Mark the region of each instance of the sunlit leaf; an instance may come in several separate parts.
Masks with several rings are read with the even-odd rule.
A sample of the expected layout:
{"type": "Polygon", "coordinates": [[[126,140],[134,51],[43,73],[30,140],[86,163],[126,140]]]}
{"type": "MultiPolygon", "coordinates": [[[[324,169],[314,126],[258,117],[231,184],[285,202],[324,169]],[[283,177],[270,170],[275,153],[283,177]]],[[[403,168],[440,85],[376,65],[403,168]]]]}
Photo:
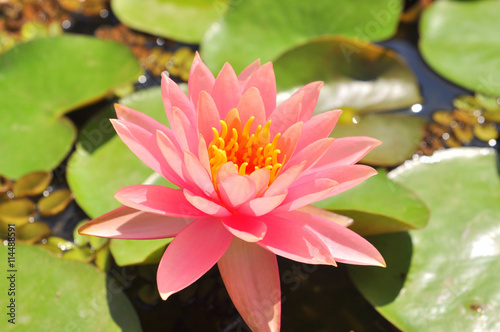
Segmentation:
{"type": "Polygon", "coordinates": [[[90,37],[67,34],[63,36],[36,39],[16,46],[0,56],[0,143],[0,173],[11,178],[17,178],[29,172],[41,170],[50,171],[62,161],[71,148],[76,135],[75,126],[63,115],[69,111],[90,103],[107,95],[114,88],[136,78],[140,73],[140,68],[134,56],[125,46],[112,42],[90,37]]]}
{"type": "Polygon", "coordinates": [[[124,24],[135,29],[159,36],[184,42],[195,43],[199,42],[207,29],[213,22],[224,15],[228,7],[229,0],[112,0],[111,5],[114,13],[124,24]]]}
{"type": "MultiPolygon", "coordinates": [[[[15,295],[7,296],[10,280],[5,276],[1,278],[0,285],[6,292],[0,299],[0,304],[4,310],[2,331],[37,331],[41,330],[54,331],[125,331],[132,332],[141,331],[141,327],[138,317],[129,301],[116,281],[107,279],[106,275],[88,264],[56,258],[50,253],[36,246],[17,244],[16,249],[16,262],[15,285],[16,283],[15,295]],[[16,314],[15,324],[8,323],[9,316],[5,314],[11,298],[15,298],[16,314]]],[[[7,257],[7,246],[0,246],[1,257],[7,257]]]]}
{"type": "Polygon", "coordinates": [[[438,73],[453,82],[469,89],[500,97],[500,59],[498,55],[500,51],[500,21],[497,16],[500,11],[500,1],[482,0],[480,1],[436,1],[425,10],[420,23],[420,50],[427,63],[438,73]]]}
{"type": "Polygon", "coordinates": [[[287,50],[319,36],[332,35],[341,35],[366,40],[380,40],[388,38],[395,32],[402,6],[401,0],[359,0],[355,1],[345,0],[330,1],[326,0],[309,1],[295,0],[247,0],[232,2],[231,8],[223,19],[213,24],[203,39],[201,46],[201,51],[207,65],[214,71],[218,71],[226,61],[230,62],[238,73],[249,64],[259,58],[264,62],[273,60],[287,50]]]}
{"type": "Polygon", "coordinates": [[[371,237],[370,241],[378,247],[386,260],[388,269],[349,267],[354,281],[365,296],[388,319],[403,331],[495,331],[500,329],[500,292],[497,281],[500,270],[500,179],[497,171],[495,151],[491,149],[462,148],[447,150],[409,162],[392,172],[389,176],[396,182],[414,191],[430,209],[431,217],[427,226],[424,230],[409,231],[409,237],[403,233],[371,237]]]}
{"type": "Polygon", "coordinates": [[[159,262],[160,259],[166,247],[172,240],[172,238],[167,239],[145,240],[128,240],[112,239],[109,248],[116,262],[119,266],[123,266],[141,264],[150,264],[159,262]]]}

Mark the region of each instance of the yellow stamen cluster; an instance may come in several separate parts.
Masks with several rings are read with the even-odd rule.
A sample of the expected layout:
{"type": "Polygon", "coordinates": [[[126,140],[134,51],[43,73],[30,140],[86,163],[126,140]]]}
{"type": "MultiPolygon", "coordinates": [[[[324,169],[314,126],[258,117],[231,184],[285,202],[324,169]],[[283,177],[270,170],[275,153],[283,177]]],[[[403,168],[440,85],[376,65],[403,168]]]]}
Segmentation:
{"type": "Polygon", "coordinates": [[[216,128],[212,128],[214,134],[214,138],[208,147],[209,157],[213,181],[215,182],[218,169],[224,164],[228,162],[233,162],[237,170],[240,175],[250,174],[255,170],[262,168],[267,168],[270,172],[270,178],[269,185],[273,182],[282,167],[282,163],[278,162],[278,155],[282,152],[276,147],[281,134],[277,133],[271,142],[270,129],[271,121],[268,121],[264,126],[258,125],[254,133],[250,134],[250,128],[255,118],[251,116],[242,129],[237,110],[232,109],[225,121],[220,119],[221,127],[220,133],[216,128]],[[231,122],[231,127],[227,125],[231,122]]]}

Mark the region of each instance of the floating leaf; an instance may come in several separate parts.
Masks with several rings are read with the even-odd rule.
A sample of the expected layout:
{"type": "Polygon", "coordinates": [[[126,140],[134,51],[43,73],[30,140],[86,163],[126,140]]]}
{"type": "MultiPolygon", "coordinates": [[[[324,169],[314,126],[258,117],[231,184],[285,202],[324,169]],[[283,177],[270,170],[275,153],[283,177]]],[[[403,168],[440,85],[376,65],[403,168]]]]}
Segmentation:
{"type": "Polygon", "coordinates": [[[383,142],[374,149],[362,159],[362,162],[378,166],[393,166],[398,165],[410,158],[417,150],[424,136],[426,120],[422,118],[413,116],[408,116],[400,114],[379,114],[375,115],[363,115],[355,118],[356,123],[347,124],[339,123],[334,129],[331,136],[338,138],[348,136],[368,136],[376,138],[383,142]]]}
{"type": "Polygon", "coordinates": [[[69,204],[73,201],[73,196],[72,192],[68,189],[61,189],[55,191],[51,193],[47,196],[41,198],[38,202],[38,209],[41,216],[53,216],[58,214],[65,210],[69,204]]]}
{"type": "MultiPolygon", "coordinates": [[[[109,121],[109,117],[115,117],[114,111],[109,109],[90,121],[82,130],[76,146],[76,151],[72,155],[68,163],[67,176],[68,183],[79,205],[90,217],[95,218],[122,205],[114,197],[115,192],[119,189],[128,185],[159,181],[161,176],[157,175],[129,150],[116,134],[109,121]]],[[[118,102],[138,110],[154,118],[162,123],[167,124],[167,119],[163,105],[160,88],[156,87],[140,91],[118,102]]],[[[166,179],[163,184],[168,185],[166,179]]]]}
{"type": "Polygon", "coordinates": [[[108,240],[110,239],[98,237],[92,236],[91,236],[89,241],[90,245],[91,248],[96,251],[99,250],[110,241],[108,240]]]}
{"type": "Polygon", "coordinates": [[[79,35],[66,34],[58,37],[36,39],[16,46],[0,56],[0,130],[0,173],[13,179],[37,170],[50,171],[59,164],[70,150],[76,135],[74,126],[63,114],[99,99],[110,93],[112,89],[136,78],[140,73],[140,68],[134,56],[125,46],[117,43],[79,35]]]}
{"type": "Polygon", "coordinates": [[[500,95],[500,83],[498,79],[500,72],[500,40],[499,36],[500,24],[498,17],[500,10],[500,1],[438,1],[433,3],[424,11],[420,24],[420,50],[427,63],[438,73],[453,82],[469,89],[491,95],[500,95]]]}
{"type": "Polygon", "coordinates": [[[63,253],[62,259],[78,261],[80,262],[87,263],[91,262],[94,257],[95,257],[94,254],[89,247],[74,247],[74,248],[70,250],[63,253]]]}
{"type": "Polygon", "coordinates": [[[21,177],[13,184],[12,189],[14,196],[18,197],[29,196],[33,196],[41,194],[49,185],[52,179],[52,172],[37,171],[25,175],[21,177]]]}
{"type": "Polygon", "coordinates": [[[112,0],[111,3],[114,14],[126,25],[135,29],[174,40],[191,43],[199,43],[205,32],[211,24],[225,14],[230,0],[112,0]]]}
{"type": "Polygon", "coordinates": [[[425,226],[429,218],[429,211],[424,204],[415,194],[387,178],[385,169],[378,169],[378,175],[372,177],[361,184],[347,191],[318,202],[313,205],[353,218],[354,222],[350,228],[362,235],[368,235],[402,231],[421,228],[425,226]]]}
{"type": "Polygon", "coordinates": [[[110,258],[111,256],[109,248],[106,246],[97,252],[95,256],[95,263],[98,268],[102,271],[106,271],[105,272],[109,271],[110,267],[110,258]]]}
{"type": "Polygon", "coordinates": [[[500,270],[500,180],[497,169],[494,149],[460,148],[435,153],[432,157],[422,157],[415,161],[411,161],[390,173],[390,177],[396,182],[414,190],[430,209],[431,217],[426,229],[409,232],[410,240],[396,243],[397,234],[370,239],[380,250],[387,262],[388,269],[350,267],[354,281],[365,296],[390,321],[403,331],[500,331],[500,292],[497,281],[500,270]]]}
{"type": "Polygon", "coordinates": [[[49,237],[47,241],[47,244],[57,246],[60,250],[64,251],[68,251],[73,249],[75,248],[75,244],[72,242],[67,240],[60,237],[52,236],[53,237],[49,237]]]}
{"type": "MultiPolygon", "coordinates": [[[[78,262],[58,259],[51,254],[35,246],[18,244],[16,248],[16,267],[19,272],[16,275],[16,310],[17,314],[15,324],[4,323],[2,331],[37,331],[41,329],[49,331],[125,331],[132,332],[141,331],[140,323],[137,315],[126,296],[115,282],[107,279],[106,275],[90,265],[78,262]]],[[[6,294],[0,297],[0,306],[5,309],[9,303],[10,299],[6,294]]],[[[3,277],[0,282],[0,286],[5,290],[9,289],[9,279],[3,277]]],[[[3,257],[7,257],[7,246],[1,246],[0,253],[3,257]]],[[[6,315],[5,320],[11,318],[6,315]]]]}
{"type": "Polygon", "coordinates": [[[31,200],[23,198],[21,199],[16,199],[10,200],[0,203],[0,221],[3,225],[10,224],[15,224],[16,227],[20,227],[28,223],[34,216],[36,212],[35,205],[31,200]]]}
{"type": "Polygon", "coordinates": [[[109,248],[116,262],[119,266],[123,266],[141,264],[149,264],[158,263],[165,249],[167,244],[171,242],[172,238],[167,239],[145,240],[126,240],[112,239],[109,248]]]}
{"type": "Polygon", "coordinates": [[[74,229],[73,234],[74,243],[79,247],[86,246],[88,243],[89,245],[90,236],[84,235],[82,235],[78,233],[78,229],[84,224],[89,221],[88,219],[84,219],[77,224],[74,229]]]}
{"type": "MultiPolygon", "coordinates": [[[[282,53],[313,38],[328,35],[341,35],[366,40],[381,40],[392,36],[396,29],[402,6],[401,0],[360,0],[356,1],[342,0],[333,1],[325,0],[319,0],[312,2],[297,0],[246,0],[232,2],[231,9],[221,21],[214,23],[203,39],[201,45],[201,50],[205,63],[214,71],[219,70],[226,61],[230,62],[238,73],[250,63],[259,58],[264,62],[274,60],[282,53]]],[[[310,61],[303,58],[304,65],[310,61]]],[[[301,70],[295,73],[305,72],[301,70]]]]}
{"type": "Polygon", "coordinates": [[[299,46],[286,52],[273,62],[279,92],[278,98],[282,100],[286,99],[295,91],[302,86],[313,81],[325,81],[315,111],[325,111],[345,107],[353,108],[359,113],[375,111],[400,109],[421,102],[418,84],[412,72],[394,51],[366,42],[338,36],[334,37],[323,37],[299,46]]]}
{"type": "Polygon", "coordinates": [[[51,230],[49,226],[43,222],[38,222],[29,223],[20,228],[17,234],[19,243],[23,243],[32,244],[37,242],[44,238],[50,236],[51,230]]]}

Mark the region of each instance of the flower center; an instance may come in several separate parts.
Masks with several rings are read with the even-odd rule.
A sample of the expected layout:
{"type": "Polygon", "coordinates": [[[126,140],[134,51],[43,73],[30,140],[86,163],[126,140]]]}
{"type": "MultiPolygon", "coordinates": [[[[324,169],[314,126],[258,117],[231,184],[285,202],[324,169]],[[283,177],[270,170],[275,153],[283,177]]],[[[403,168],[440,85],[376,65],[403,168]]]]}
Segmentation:
{"type": "Polygon", "coordinates": [[[213,181],[215,185],[217,170],[224,164],[228,162],[233,162],[237,170],[240,175],[251,174],[252,172],[261,168],[267,168],[270,172],[270,178],[269,185],[273,182],[282,167],[284,160],[287,156],[283,156],[282,163],[278,162],[278,156],[281,152],[277,147],[278,141],[281,135],[280,133],[276,134],[271,142],[270,129],[271,123],[270,119],[264,126],[258,125],[254,133],[250,134],[250,128],[255,118],[251,116],[242,128],[237,109],[232,109],[227,116],[225,121],[220,119],[221,127],[220,133],[216,128],[212,127],[214,134],[214,138],[208,148],[210,164],[213,181]]]}

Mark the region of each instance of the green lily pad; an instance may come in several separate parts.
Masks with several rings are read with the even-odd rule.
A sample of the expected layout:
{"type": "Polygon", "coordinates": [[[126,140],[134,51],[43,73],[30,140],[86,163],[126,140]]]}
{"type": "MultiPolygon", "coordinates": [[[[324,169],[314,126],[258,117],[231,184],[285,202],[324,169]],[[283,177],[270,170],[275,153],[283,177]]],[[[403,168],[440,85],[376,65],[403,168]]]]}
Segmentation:
{"type": "MultiPolygon", "coordinates": [[[[10,317],[4,314],[3,331],[35,331],[41,329],[51,331],[142,331],[138,317],[126,296],[116,285],[112,285],[107,280],[106,275],[90,265],[78,262],[58,259],[48,252],[36,246],[18,244],[16,248],[16,263],[15,282],[16,286],[15,295],[0,297],[0,304],[6,313],[11,300],[15,299],[16,313],[14,325],[6,322],[10,317]]],[[[0,282],[0,286],[7,292],[10,286],[10,280],[3,276],[0,282]]],[[[2,257],[7,257],[7,246],[1,246],[0,251],[2,257]]]]}
{"type": "Polygon", "coordinates": [[[404,331],[496,331],[500,329],[500,292],[497,281],[500,270],[500,234],[499,230],[500,210],[500,181],[496,164],[496,156],[493,149],[461,148],[437,152],[431,157],[424,157],[407,163],[389,174],[394,181],[415,191],[432,212],[428,226],[423,230],[409,231],[410,240],[398,245],[387,235],[369,238],[371,242],[380,249],[388,265],[388,270],[380,269],[350,267],[352,278],[363,294],[387,319],[404,331]]]}
{"type": "Polygon", "coordinates": [[[393,51],[365,41],[356,40],[338,36],[329,36],[313,40],[288,51],[274,61],[274,67],[277,83],[278,99],[283,100],[289,97],[295,90],[312,81],[325,81],[315,111],[325,111],[345,107],[353,108],[359,113],[393,110],[411,106],[422,101],[419,90],[418,83],[412,72],[398,55],[393,51]]]}
{"type": "Polygon", "coordinates": [[[75,127],[63,114],[92,102],[110,93],[115,87],[133,80],[140,74],[140,68],[133,54],[123,45],[117,43],[84,36],[67,34],[63,36],[36,39],[16,46],[0,56],[0,143],[0,173],[10,178],[17,178],[29,172],[41,170],[50,171],[62,161],[71,148],[76,135],[75,127]]]}
{"type": "Polygon", "coordinates": [[[149,264],[158,263],[164,252],[166,247],[174,238],[168,238],[166,239],[144,240],[130,240],[112,239],[110,243],[109,248],[118,266],[122,266],[142,264],[149,264]]]}
{"type": "Polygon", "coordinates": [[[379,169],[378,174],[372,177],[361,184],[347,191],[318,202],[313,204],[317,206],[352,218],[355,222],[349,227],[361,235],[369,235],[403,231],[411,229],[418,229],[425,226],[429,218],[429,211],[422,201],[412,192],[392,181],[388,179],[384,169],[379,169]]]}
{"type": "Polygon", "coordinates": [[[124,24],[135,29],[167,38],[190,43],[199,43],[205,32],[214,21],[223,16],[228,8],[230,0],[112,0],[111,5],[114,13],[124,24]]]}
{"type": "Polygon", "coordinates": [[[500,10],[500,2],[484,0],[480,1],[438,1],[433,3],[424,11],[420,24],[420,33],[421,37],[419,45],[423,57],[434,70],[452,82],[472,90],[496,96],[500,96],[500,82],[498,78],[500,74],[500,59],[498,55],[500,51],[500,22],[497,17],[500,10]]]}
{"type": "Polygon", "coordinates": [[[383,143],[376,147],[363,158],[361,162],[377,166],[396,166],[411,158],[418,149],[420,143],[424,137],[426,120],[423,118],[399,114],[373,114],[371,115],[363,115],[353,118],[357,123],[352,122],[348,124],[344,121],[336,126],[332,132],[331,136],[336,138],[350,136],[367,136],[379,139],[383,143]]]}
{"type": "Polygon", "coordinates": [[[325,0],[310,1],[294,0],[247,0],[236,1],[223,19],[213,24],[204,37],[201,44],[201,52],[208,67],[215,71],[219,70],[225,61],[229,61],[238,73],[250,63],[259,58],[263,61],[272,61],[285,51],[319,36],[332,35],[342,35],[363,40],[381,40],[391,37],[395,32],[402,6],[401,0],[360,0],[356,1],[342,0],[333,1],[325,0]]]}
{"type": "MultiPolygon", "coordinates": [[[[108,109],[87,124],[82,130],[76,145],[76,151],[71,156],[68,163],[67,176],[68,183],[78,204],[90,217],[95,218],[122,205],[114,197],[115,192],[121,188],[129,185],[140,184],[146,182],[174,186],[154,172],[135,156],[115,133],[115,132],[108,118],[116,118],[114,110],[108,109]]],[[[165,125],[168,121],[165,113],[159,86],[135,93],[119,101],[120,103],[142,112],[154,118],[165,125]]]]}

